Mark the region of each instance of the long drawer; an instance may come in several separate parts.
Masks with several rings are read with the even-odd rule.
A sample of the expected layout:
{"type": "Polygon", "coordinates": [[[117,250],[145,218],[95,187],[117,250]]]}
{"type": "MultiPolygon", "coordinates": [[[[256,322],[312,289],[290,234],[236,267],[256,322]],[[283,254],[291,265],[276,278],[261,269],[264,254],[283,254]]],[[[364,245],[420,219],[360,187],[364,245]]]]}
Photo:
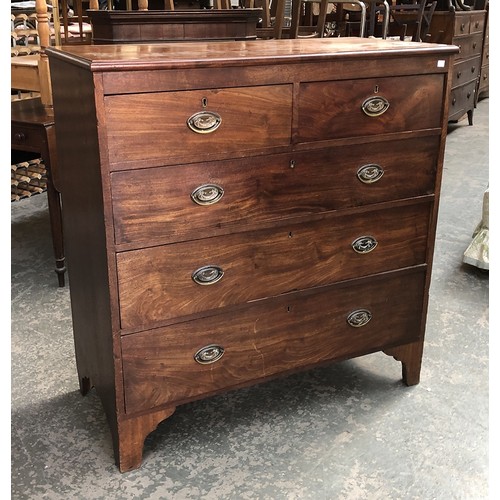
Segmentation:
{"type": "Polygon", "coordinates": [[[364,354],[395,344],[400,344],[417,340],[420,334],[425,274],[413,272],[359,283],[328,287],[308,292],[295,293],[251,304],[235,312],[178,324],[165,328],[128,335],[121,340],[125,393],[126,413],[132,413],[161,405],[185,401],[301,367],[310,366],[328,360],[340,359],[364,354]]]}
{"type": "Polygon", "coordinates": [[[444,74],[420,75],[404,77],[374,78],[344,81],[302,83],[300,87],[299,100],[299,127],[298,142],[315,141],[349,137],[354,134],[358,136],[393,133],[405,131],[440,127],[441,117],[441,99],[444,87],[444,74]]]}
{"type": "Polygon", "coordinates": [[[450,96],[449,113],[449,118],[455,117],[459,118],[468,111],[474,109],[474,103],[477,81],[473,81],[465,85],[457,87],[451,90],[450,96]]]}
{"type": "Polygon", "coordinates": [[[387,209],[383,209],[342,217],[329,216],[317,221],[286,225],[277,228],[210,238],[119,253],[116,257],[117,261],[121,324],[123,329],[138,329],[164,324],[169,320],[301,289],[330,284],[339,281],[425,263],[430,206],[428,202],[387,209]]]}
{"type": "Polygon", "coordinates": [[[481,54],[482,47],[482,43],[483,35],[481,33],[463,37],[457,37],[452,42],[460,47],[460,51],[455,57],[455,61],[469,58],[481,54]]]}
{"type": "Polygon", "coordinates": [[[291,154],[283,154],[260,157],[116,172],[111,175],[115,240],[117,244],[156,244],[216,235],[239,228],[255,227],[265,221],[324,212],[351,207],[430,194],[434,191],[434,176],[437,160],[439,135],[370,144],[360,148],[338,147],[291,154]]]}
{"type": "Polygon", "coordinates": [[[105,98],[106,120],[110,170],[122,169],[123,164],[131,163],[136,168],[156,165],[165,161],[194,161],[213,153],[238,153],[242,151],[289,145],[291,141],[292,84],[216,89],[109,96],[105,98]],[[134,118],[132,123],[130,111],[134,110],[134,118]]]}
{"type": "Polygon", "coordinates": [[[456,62],[453,67],[452,88],[454,88],[460,85],[473,81],[477,80],[481,67],[481,56],[476,57],[471,59],[464,60],[460,62],[456,62]]]}

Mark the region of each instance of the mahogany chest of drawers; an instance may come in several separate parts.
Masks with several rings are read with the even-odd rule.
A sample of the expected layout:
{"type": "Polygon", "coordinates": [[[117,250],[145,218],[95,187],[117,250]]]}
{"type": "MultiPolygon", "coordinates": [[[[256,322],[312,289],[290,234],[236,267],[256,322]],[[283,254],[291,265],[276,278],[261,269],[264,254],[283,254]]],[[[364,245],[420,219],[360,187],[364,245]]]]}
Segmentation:
{"type": "Polygon", "coordinates": [[[402,362],[404,383],[411,385],[419,381],[446,131],[448,98],[451,81],[450,61],[458,48],[446,45],[342,38],[332,39],[137,45],[80,46],[47,50],[50,59],[77,366],[82,394],[95,387],[103,403],[113,436],[117,464],[123,472],[140,466],[144,438],[180,404],[322,364],[382,350],[402,362]]]}
{"type": "Polygon", "coordinates": [[[430,28],[430,41],[437,43],[453,44],[459,47],[460,51],[455,57],[453,65],[453,76],[449,108],[449,121],[457,120],[467,113],[469,125],[473,125],[473,114],[476,102],[476,95],[482,64],[482,56],[483,42],[486,18],[486,10],[459,11],[436,11],[433,15],[430,28]]]}

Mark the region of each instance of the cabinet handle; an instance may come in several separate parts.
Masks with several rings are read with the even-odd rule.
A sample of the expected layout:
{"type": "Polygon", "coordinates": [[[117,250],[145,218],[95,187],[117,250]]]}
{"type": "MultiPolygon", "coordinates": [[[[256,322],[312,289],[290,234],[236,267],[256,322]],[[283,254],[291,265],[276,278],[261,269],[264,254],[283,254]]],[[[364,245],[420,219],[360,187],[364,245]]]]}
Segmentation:
{"type": "Polygon", "coordinates": [[[359,168],[357,172],[357,176],[360,181],[366,184],[371,184],[376,182],[381,179],[384,174],[384,170],[380,165],[376,164],[368,164],[359,168]]]}
{"type": "Polygon", "coordinates": [[[209,111],[203,111],[194,114],[188,118],[187,123],[188,127],[193,131],[200,134],[206,134],[214,132],[220,125],[222,121],[221,117],[218,113],[209,111]]]}
{"type": "Polygon", "coordinates": [[[358,328],[366,325],[372,318],[372,314],[369,310],[365,309],[359,309],[351,312],[347,317],[347,322],[351,327],[358,328]]]}
{"type": "Polygon", "coordinates": [[[196,352],[194,356],[194,360],[200,364],[204,365],[213,363],[219,360],[223,356],[224,352],[224,347],[217,345],[209,345],[202,348],[196,352]]]}
{"type": "Polygon", "coordinates": [[[381,115],[386,112],[390,105],[389,101],[385,98],[380,96],[373,96],[368,98],[363,102],[362,106],[362,110],[367,116],[372,117],[376,117],[381,115]]]}
{"type": "Polygon", "coordinates": [[[195,283],[201,285],[211,285],[216,283],[223,277],[224,273],[223,269],[221,267],[214,265],[207,265],[209,266],[204,266],[198,269],[192,273],[192,278],[195,283]]]}
{"type": "Polygon", "coordinates": [[[453,97],[452,101],[452,105],[455,105],[456,101],[456,97],[453,97]]]}
{"type": "Polygon", "coordinates": [[[477,42],[473,42],[472,48],[475,49],[477,46],[477,42]]]}
{"type": "Polygon", "coordinates": [[[223,197],[224,191],[222,187],[215,184],[205,184],[195,189],[191,194],[191,199],[197,204],[202,206],[215,204],[223,197]]]}
{"type": "Polygon", "coordinates": [[[14,134],[14,140],[18,143],[24,142],[26,138],[24,133],[20,132],[18,132],[14,134]]]}
{"type": "Polygon", "coordinates": [[[463,31],[465,30],[465,23],[462,23],[460,27],[460,30],[463,31]]]}
{"type": "Polygon", "coordinates": [[[354,251],[361,254],[365,254],[371,252],[377,247],[378,243],[376,239],[371,236],[362,236],[353,241],[351,245],[354,251]]]}
{"type": "Polygon", "coordinates": [[[475,66],[472,66],[471,69],[471,73],[474,73],[476,69],[475,66]]]}
{"type": "Polygon", "coordinates": [[[457,78],[458,80],[461,76],[462,72],[460,71],[458,71],[457,74],[457,78]]]}
{"type": "Polygon", "coordinates": [[[472,94],[471,95],[471,91],[470,90],[467,94],[467,99],[469,99],[470,98],[472,94]]]}

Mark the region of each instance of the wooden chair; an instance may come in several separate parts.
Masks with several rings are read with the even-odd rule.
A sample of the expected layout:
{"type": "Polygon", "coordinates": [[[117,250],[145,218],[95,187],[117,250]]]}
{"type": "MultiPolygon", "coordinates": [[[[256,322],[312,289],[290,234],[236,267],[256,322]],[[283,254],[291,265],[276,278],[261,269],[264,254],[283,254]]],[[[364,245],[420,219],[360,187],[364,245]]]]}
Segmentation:
{"type": "MultiPolygon", "coordinates": [[[[62,44],[91,44],[92,32],[90,24],[83,7],[83,0],[73,0],[73,12],[70,17],[69,11],[68,0],[58,0],[60,3],[60,17],[62,20],[62,44]]],[[[99,5],[98,0],[86,0],[85,4],[89,6],[92,9],[98,9],[99,5]]]]}
{"type": "Polygon", "coordinates": [[[400,40],[404,41],[407,37],[414,41],[421,42],[421,33],[424,16],[424,12],[426,8],[427,0],[413,0],[413,3],[396,3],[390,7],[389,36],[399,36],[400,40]]]}

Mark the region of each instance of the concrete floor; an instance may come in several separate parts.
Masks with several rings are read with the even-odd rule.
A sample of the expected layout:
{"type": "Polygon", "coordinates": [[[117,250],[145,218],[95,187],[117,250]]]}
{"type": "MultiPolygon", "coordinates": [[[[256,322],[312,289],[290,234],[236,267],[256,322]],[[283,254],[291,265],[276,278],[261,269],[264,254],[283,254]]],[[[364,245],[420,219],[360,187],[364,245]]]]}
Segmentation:
{"type": "Polygon", "coordinates": [[[143,468],[121,475],[114,464],[110,434],[103,410],[94,390],[84,398],[79,393],[74,357],[68,288],[58,288],[53,261],[45,194],[11,204],[12,215],[11,362],[11,443],[12,449],[11,490],[13,499],[263,499],[353,499],[487,499],[488,495],[488,405],[489,275],[462,263],[462,256],[481,217],[482,195],[488,184],[488,99],[479,102],[472,128],[464,120],[449,128],[425,351],[420,385],[408,388],[401,384],[401,364],[381,352],[183,406],[146,439],[143,468]]]}

